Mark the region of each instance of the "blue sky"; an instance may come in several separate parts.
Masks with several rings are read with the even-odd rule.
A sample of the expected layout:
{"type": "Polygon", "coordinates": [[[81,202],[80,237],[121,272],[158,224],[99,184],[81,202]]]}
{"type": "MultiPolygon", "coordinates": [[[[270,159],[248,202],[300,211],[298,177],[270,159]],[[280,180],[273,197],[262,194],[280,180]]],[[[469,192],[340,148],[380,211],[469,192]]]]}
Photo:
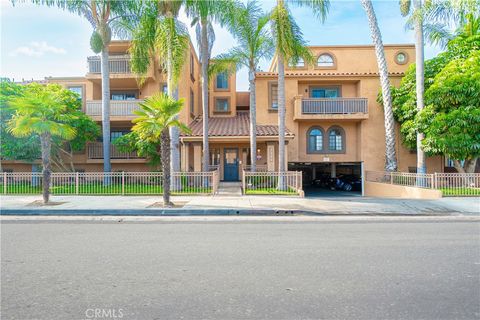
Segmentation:
{"type": "MultiPolygon", "coordinates": [[[[87,66],[86,57],[93,54],[88,43],[92,30],[90,24],[83,18],[58,9],[17,3],[14,7],[8,0],[0,0],[1,41],[0,76],[18,79],[42,79],[46,76],[81,76],[85,74],[87,66]]],[[[303,31],[305,40],[311,45],[354,44],[370,44],[371,40],[366,17],[359,1],[344,1],[332,0],[329,14],[324,24],[319,23],[307,8],[291,8],[295,19],[303,31]]],[[[405,20],[399,13],[398,1],[373,1],[382,34],[384,43],[414,43],[413,32],[404,28],[405,20]]],[[[213,50],[213,56],[226,51],[236,43],[226,30],[216,26],[216,40],[213,50]]],[[[248,90],[247,71],[242,69],[237,75],[237,90],[248,90]]],[[[438,48],[427,45],[425,49],[426,58],[434,57],[440,50],[438,48]]],[[[274,1],[261,1],[264,10],[270,10],[275,3],[274,1]]],[[[261,66],[264,70],[268,68],[270,61],[264,61],[261,66]]],[[[190,29],[192,40],[195,44],[194,30],[190,29]]],[[[189,22],[183,13],[180,18],[185,22],[189,22]]]]}

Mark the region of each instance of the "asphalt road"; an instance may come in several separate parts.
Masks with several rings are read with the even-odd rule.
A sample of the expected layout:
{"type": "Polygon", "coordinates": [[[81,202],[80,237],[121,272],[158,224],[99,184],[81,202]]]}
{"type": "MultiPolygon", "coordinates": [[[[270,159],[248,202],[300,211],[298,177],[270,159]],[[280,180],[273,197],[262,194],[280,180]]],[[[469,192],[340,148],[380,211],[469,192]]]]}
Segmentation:
{"type": "Polygon", "coordinates": [[[80,223],[5,223],[1,227],[1,299],[2,319],[308,319],[480,319],[480,222],[357,222],[277,223],[267,222],[197,223],[80,223]]]}

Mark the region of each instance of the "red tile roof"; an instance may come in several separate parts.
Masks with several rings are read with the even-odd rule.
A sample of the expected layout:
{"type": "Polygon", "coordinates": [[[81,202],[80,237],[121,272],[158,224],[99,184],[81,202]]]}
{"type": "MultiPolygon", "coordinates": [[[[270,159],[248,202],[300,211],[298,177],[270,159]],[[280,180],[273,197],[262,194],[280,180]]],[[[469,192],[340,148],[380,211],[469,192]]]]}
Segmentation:
{"type": "MultiPolygon", "coordinates": [[[[236,116],[232,117],[217,117],[209,118],[208,122],[209,126],[209,136],[249,136],[249,131],[250,121],[248,112],[238,112],[236,116]]],[[[278,136],[278,125],[257,125],[257,136],[278,136]]],[[[191,134],[181,134],[184,136],[203,136],[203,122],[201,118],[195,120],[190,123],[189,127],[192,131],[191,134]]],[[[286,136],[294,136],[291,132],[286,129],[286,136]]]]}
{"type": "MultiPolygon", "coordinates": [[[[304,71],[296,70],[294,71],[286,71],[284,76],[343,76],[379,76],[379,72],[326,72],[308,71],[304,71]]],[[[256,72],[256,77],[274,77],[278,76],[278,72],[256,72]]],[[[405,72],[389,72],[389,75],[394,76],[403,76],[405,72]]]]}

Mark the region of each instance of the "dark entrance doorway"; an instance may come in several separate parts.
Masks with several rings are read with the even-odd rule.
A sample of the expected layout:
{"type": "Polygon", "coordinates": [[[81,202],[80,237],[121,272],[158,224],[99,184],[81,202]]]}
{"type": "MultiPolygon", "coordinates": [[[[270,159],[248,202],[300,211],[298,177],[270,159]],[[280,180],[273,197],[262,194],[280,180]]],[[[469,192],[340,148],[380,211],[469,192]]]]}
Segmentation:
{"type": "Polygon", "coordinates": [[[238,181],[239,179],[239,173],[238,168],[239,170],[238,148],[225,148],[224,151],[224,181],[238,181]]]}

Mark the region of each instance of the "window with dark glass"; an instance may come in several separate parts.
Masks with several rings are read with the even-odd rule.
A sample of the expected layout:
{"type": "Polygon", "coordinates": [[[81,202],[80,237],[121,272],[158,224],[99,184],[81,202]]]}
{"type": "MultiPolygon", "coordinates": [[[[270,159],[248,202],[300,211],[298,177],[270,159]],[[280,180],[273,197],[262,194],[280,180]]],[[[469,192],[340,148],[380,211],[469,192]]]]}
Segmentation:
{"type": "Polygon", "coordinates": [[[124,135],[128,134],[131,131],[127,130],[121,130],[116,131],[111,131],[110,134],[110,141],[112,142],[121,137],[124,135]]]}
{"type": "Polygon", "coordinates": [[[339,151],[343,150],[343,139],[342,134],[339,129],[331,129],[329,132],[329,150],[332,151],[339,151]]]}
{"type": "Polygon", "coordinates": [[[215,107],[215,111],[220,112],[228,112],[229,110],[229,102],[227,98],[217,98],[216,100],[215,107]]]}
{"type": "Polygon", "coordinates": [[[270,109],[273,109],[277,110],[278,108],[278,85],[276,84],[271,84],[270,89],[270,109]]]}
{"type": "Polygon", "coordinates": [[[136,93],[134,92],[112,92],[111,95],[111,100],[135,100],[136,98],[136,93]]]}
{"type": "Polygon", "coordinates": [[[194,93],[191,89],[190,91],[190,113],[194,114],[194,110],[195,112],[194,108],[195,104],[194,103],[194,93]]]}
{"type": "Polygon", "coordinates": [[[220,165],[220,149],[210,149],[210,165],[216,166],[220,165]]]}
{"type": "Polygon", "coordinates": [[[313,88],[310,90],[311,98],[337,98],[340,96],[339,92],[339,88],[313,88]]]}
{"type": "Polygon", "coordinates": [[[323,150],[323,133],[321,129],[317,128],[314,128],[309,131],[308,140],[308,151],[311,152],[319,152],[323,150]]]}
{"type": "Polygon", "coordinates": [[[193,80],[194,76],[194,58],[192,53],[190,56],[190,74],[193,80]]]}
{"type": "Polygon", "coordinates": [[[216,88],[219,89],[228,89],[228,74],[223,72],[216,75],[216,88]]]}
{"type": "Polygon", "coordinates": [[[69,90],[79,95],[79,100],[82,100],[83,98],[83,90],[82,86],[71,86],[73,87],[68,87],[69,90]]]}

